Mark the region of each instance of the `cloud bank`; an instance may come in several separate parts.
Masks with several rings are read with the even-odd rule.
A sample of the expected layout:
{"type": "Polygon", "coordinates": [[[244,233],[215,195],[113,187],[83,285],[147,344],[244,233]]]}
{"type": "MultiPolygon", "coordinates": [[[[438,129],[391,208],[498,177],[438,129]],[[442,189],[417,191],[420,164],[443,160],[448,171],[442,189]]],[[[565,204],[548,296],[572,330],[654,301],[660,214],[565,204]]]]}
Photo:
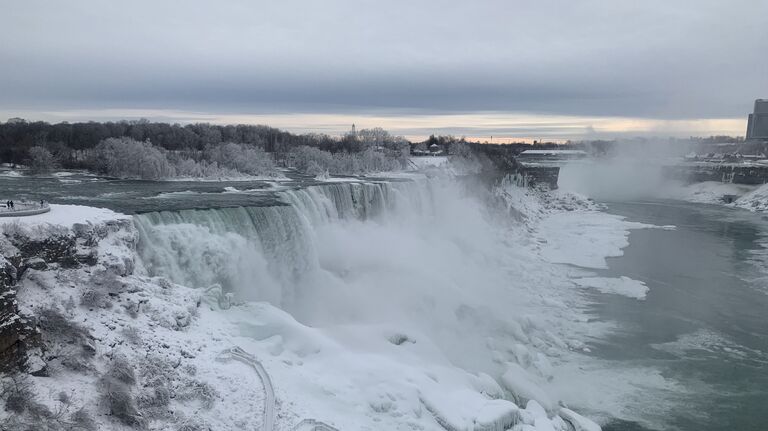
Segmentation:
{"type": "MultiPolygon", "coordinates": [[[[86,0],[51,2],[34,0],[6,5],[0,17],[0,57],[4,59],[0,74],[0,113],[26,112],[43,119],[57,118],[53,112],[76,119],[76,112],[130,112],[137,110],[188,113],[224,118],[292,115],[391,118],[442,115],[444,127],[458,127],[469,132],[530,134],[528,130],[506,130],[473,123],[465,126],[450,123],[451,116],[540,116],[544,118],[579,118],[579,133],[587,134],[593,118],[649,122],[648,134],[673,123],[678,133],[703,128],[706,122],[743,119],[754,98],[768,96],[768,3],[761,0],[697,1],[692,0],[629,2],[528,0],[464,2],[422,1],[358,2],[293,0],[279,2],[227,1],[139,1],[120,3],[86,0]]],[[[541,135],[557,135],[562,131],[539,128],[541,135]]]]}

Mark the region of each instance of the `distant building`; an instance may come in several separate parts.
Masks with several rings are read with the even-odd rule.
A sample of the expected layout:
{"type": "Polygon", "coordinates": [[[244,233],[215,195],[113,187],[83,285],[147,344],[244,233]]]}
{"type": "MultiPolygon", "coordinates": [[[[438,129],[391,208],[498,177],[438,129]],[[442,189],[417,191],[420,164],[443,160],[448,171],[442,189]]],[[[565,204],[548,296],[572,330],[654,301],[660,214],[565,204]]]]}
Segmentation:
{"type": "Polygon", "coordinates": [[[442,147],[437,144],[433,144],[429,146],[429,150],[432,155],[442,155],[444,151],[443,151],[442,147]]]}
{"type": "Polygon", "coordinates": [[[748,116],[746,139],[748,140],[753,139],[768,139],[768,99],[756,99],[754,107],[754,112],[748,116]]]}

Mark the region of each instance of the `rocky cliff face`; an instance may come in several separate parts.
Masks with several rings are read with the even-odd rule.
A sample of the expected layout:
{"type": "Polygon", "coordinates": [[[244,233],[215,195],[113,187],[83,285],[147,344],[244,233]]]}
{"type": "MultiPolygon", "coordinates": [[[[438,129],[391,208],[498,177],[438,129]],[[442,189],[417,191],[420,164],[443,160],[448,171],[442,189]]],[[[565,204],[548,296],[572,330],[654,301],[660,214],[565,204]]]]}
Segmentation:
{"type": "MultiPolygon", "coordinates": [[[[218,328],[225,326],[214,311],[221,301],[217,295],[205,301],[207,310],[201,310],[203,297],[200,290],[177,285],[161,277],[148,277],[139,262],[136,251],[139,233],[132,218],[93,209],[76,208],[78,217],[98,212],[98,220],[85,224],[52,226],[39,219],[0,225],[0,363],[0,429],[42,429],[54,431],[126,429],[253,429],[262,418],[261,411],[253,408],[250,396],[239,400],[244,393],[251,394],[259,384],[258,374],[235,375],[217,366],[216,357],[232,343],[206,326],[197,325],[201,313],[211,313],[211,324],[218,328]],[[224,397],[235,401],[219,403],[224,397]],[[241,412],[233,418],[232,411],[241,412]]],[[[71,220],[75,217],[62,208],[58,220],[71,220]]]]}
{"type": "Polygon", "coordinates": [[[19,313],[14,286],[18,272],[16,267],[5,257],[0,256],[0,372],[6,372],[22,364],[24,360],[23,340],[33,332],[31,327],[26,320],[19,313]]]}
{"type": "Polygon", "coordinates": [[[100,242],[111,234],[120,233],[129,250],[135,250],[137,236],[130,219],[119,219],[96,224],[76,224],[69,228],[58,226],[27,226],[19,224],[5,224],[0,233],[0,372],[7,372],[26,368],[26,350],[39,334],[36,320],[31,316],[25,316],[19,311],[16,286],[19,281],[28,270],[39,271],[61,268],[76,268],[82,266],[94,266],[101,259],[106,268],[118,275],[130,275],[133,271],[134,263],[132,254],[120,256],[101,249],[100,242]]]}

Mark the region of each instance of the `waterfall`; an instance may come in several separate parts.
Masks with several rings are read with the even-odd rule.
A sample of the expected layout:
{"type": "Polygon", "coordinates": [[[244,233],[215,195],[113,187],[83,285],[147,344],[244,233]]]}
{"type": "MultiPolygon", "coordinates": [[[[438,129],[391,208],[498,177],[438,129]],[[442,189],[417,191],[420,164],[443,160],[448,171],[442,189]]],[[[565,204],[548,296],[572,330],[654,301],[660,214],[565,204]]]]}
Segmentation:
{"type": "Polygon", "coordinates": [[[290,190],[280,193],[285,205],[153,212],[135,216],[134,221],[140,233],[139,255],[149,275],[166,277],[179,284],[196,287],[206,287],[216,284],[247,299],[268,301],[282,307],[292,300],[295,294],[293,290],[300,279],[316,270],[318,265],[313,229],[333,221],[367,220],[382,216],[396,207],[398,197],[407,199],[399,206],[419,203],[420,197],[409,196],[414,192],[423,194],[424,185],[413,182],[379,183],[334,183],[290,190]]]}
{"type": "MultiPolygon", "coordinates": [[[[606,327],[589,319],[586,301],[568,278],[574,269],[555,266],[540,259],[541,241],[536,241],[525,222],[544,215],[544,200],[508,184],[503,198],[490,193],[485,186],[448,175],[404,181],[329,183],[281,191],[279,205],[196,210],[163,211],[137,215],[133,219],[141,235],[138,250],[140,265],[151,276],[162,276],[185,286],[205,288],[217,283],[240,300],[269,302],[306,327],[321,329],[376,355],[416,358],[423,354],[441,367],[449,364],[479,376],[482,372],[495,379],[507,376],[506,385],[547,401],[561,400],[578,405],[582,397],[571,389],[592,381],[613,379],[618,375],[598,366],[597,372],[582,368],[578,354],[587,338],[599,336],[606,327]],[[508,214],[511,209],[530,216],[513,220],[508,214]],[[393,340],[412,340],[400,347],[393,340]]],[[[619,382],[616,387],[597,386],[616,399],[636,390],[636,386],[619,382]]],[[[245,306],[231,314],[243,313],[251,309],[245,306]]]]}

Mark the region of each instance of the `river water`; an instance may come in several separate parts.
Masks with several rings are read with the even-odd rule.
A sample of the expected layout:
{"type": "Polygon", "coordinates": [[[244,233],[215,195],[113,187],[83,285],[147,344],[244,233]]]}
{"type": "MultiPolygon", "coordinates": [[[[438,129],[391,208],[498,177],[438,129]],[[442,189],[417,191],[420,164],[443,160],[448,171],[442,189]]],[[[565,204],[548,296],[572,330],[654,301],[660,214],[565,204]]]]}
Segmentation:
{"type": "MultiPolygon", "coordinates": [[[[283,170],[284,178],[271,180],[205,181],[157,181],[108,178],[77,171],[60,172],[49,175],[22,175],[6,169],[0,169],[0,195],[4,201],[10,199],[37,202],[42,199],[51,203],[102,207],[126,214],[137,214],[158,211],[176,211],[183,210],[285,205],[284,201],[280,199],[280,193],[287,190],[304,188],[323,183],[309,176],[290,170],[283,170]]],[[[385,179],[365,178],[365,182],[396,181],[390,178],[385,179]]],[[[357,177],[346,177],[341,180],[355,180],[357,177]]]]}
{"type": "MultiPolygon", "coordinates": [[[[768,284],[765,276],[768,223],[762,216],[742,210],[676,201],[607,202],[608,212],[625,216],[628,220],[659,225],[676,225],[676,230],[641,229],[632,231],[623,256],[609,259],[606,276],[626,276],[645,282],[649,288],[646,301],[638,301],[614,295],[602,295],[593,310],[603,318],[619,322],[621,329],[595,347],[594,353],[604,358],[655,367],[665,376],[680,383],[679,391],[672,395],[676,407],[657,421],[681,430],[768,430],[768,284]]],[[[603,428],[607,431],[648,429],[634,423],[615,421],[603,428]]],[[[650,418],[662,412],[647,411],[642,414],[650,418]]]]}

